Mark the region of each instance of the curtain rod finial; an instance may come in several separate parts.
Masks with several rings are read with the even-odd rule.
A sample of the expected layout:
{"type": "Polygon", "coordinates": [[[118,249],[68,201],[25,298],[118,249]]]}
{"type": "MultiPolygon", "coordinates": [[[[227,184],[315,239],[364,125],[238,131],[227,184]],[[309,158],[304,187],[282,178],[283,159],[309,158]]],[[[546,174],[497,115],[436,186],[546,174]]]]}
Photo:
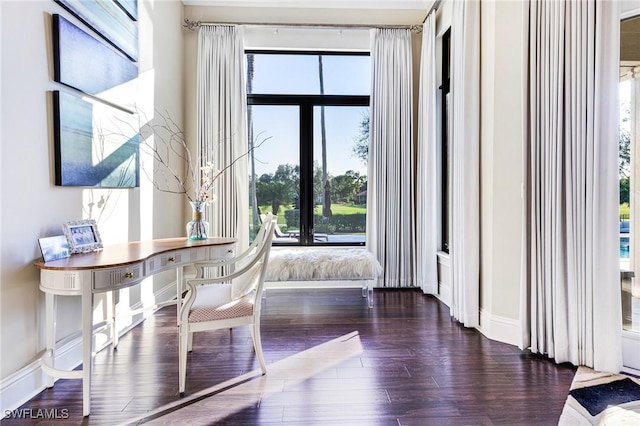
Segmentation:
{"type": "Polygon", "coordinates": [[[194,31],[195,30],[201,26],[201,22],[199,21],[192,21],[187,18],[184,19],[185,24],[182,26],[192,31],[194,31]]]}

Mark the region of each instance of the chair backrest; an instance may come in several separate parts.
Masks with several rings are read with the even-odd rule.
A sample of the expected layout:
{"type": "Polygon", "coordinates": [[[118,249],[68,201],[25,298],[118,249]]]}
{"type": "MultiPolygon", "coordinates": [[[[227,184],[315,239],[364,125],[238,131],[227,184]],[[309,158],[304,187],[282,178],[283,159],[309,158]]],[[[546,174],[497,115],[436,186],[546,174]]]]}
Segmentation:
{"type": "Polygon", "coordinates": [[[220,268],[232,267],[231,271],[246,264],[252,255],[254,255],[264,243],[269,227],[264,225],[265,223],[269,224],[276,218],[270,214],[264,215],[261,216],[261,226],[253,241],[244,252],[230,259],[218,260],[203,262],[199,262],[194,264],[196,271],[196,278],[201,278],[205,277],[205,269],[215,267],[217,270],[213,272],[211,276],[219,276],[225,271],[220,268]]]}
{"type": "Polygon", "coordinates": [[[234,298],[240,297],[250,292],[255,290],[257,293],[256,297],[261,297],[266,273],[266,269],[270,253],[271,245],[274,234],[274,230],[275,218],[269,217],[262,225],[260,232],[254,241],[258,241],[253,251],[244,258],[239,266],[237,266],[232,279],[232,294],[234,298]]]}
{"type": "MultiPolygon", "coordinates": [[[[232,269],[228,267],[223,268],[223,272],[214,277],[204,278],[198,278],[187,280],[187,284],[190,290],[185,298],[184,303],[181,309],[181,316],[184,321],[188,321],[189,312],[197,296],[197,286],[218,283],[231,283],[231,295],[233,299],[239,298],[255,290],[255,300],[259,301],[262,295],[267,263],[270,255],[271,243],[274,234],[273,229],[273,220],[263,222],[264,234],[264,238],[260,238],[260,242],[255,247],[253,251],[243,258],[241,265],[232,269]]],[[[260,302],[254,304],[254,313],[259,314],[260,306],[260,302]]],[[[202,264],[203,267],[212,266],[220,267],[221,263],[216,264],[202,264]]]]}

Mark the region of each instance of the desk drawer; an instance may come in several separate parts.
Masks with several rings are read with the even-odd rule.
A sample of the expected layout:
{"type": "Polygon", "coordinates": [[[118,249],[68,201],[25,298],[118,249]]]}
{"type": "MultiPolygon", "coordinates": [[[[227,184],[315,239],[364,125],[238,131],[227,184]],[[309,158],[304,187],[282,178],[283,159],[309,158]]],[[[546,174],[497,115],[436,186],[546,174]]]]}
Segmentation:
{"type": "Polygon", "coordinates": [[[180,250],[154,256],[145,261],[145,266],[146,274],[149,275],[156,273],[163,270],[173,268],[181,265],[185,263],[185,258],[188,258],[188,250],[180,250]]]}
{"type": "Polygon", "coordinates": [[[93,271],[93,275],[94,291],[107,291],[119,288],[126,287],[136,284],[141,281],[144,277],[142,264],[137,264],[129,267],[111,268],[97,270],[93,271]]]}
{"type": "Polygon", "coordinates": [[[234,257],[235,253],[235,244],[229,244],[231,245],[214,246],[209,248],[208,260],[225,259],[234,257]]]}
{"type": "Polygon", "coordinates": [[[165,270],[198,262],[207,259],[207,247],[196,247],[192,248],[174,251],[157,255],[150,258],[145,262],[145,267],[146,275],[150,275],[165,270]]]}

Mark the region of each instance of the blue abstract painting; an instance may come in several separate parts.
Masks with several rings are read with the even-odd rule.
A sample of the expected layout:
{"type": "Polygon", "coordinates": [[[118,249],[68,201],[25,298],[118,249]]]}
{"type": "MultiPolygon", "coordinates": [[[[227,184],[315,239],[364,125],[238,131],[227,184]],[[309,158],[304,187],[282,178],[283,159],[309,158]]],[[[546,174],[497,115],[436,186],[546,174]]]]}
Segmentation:
{"type": "Polygon", "coordinates": [[[54,0],[58,3],[108,42],[121,51],[129,58],[136,62],[138,58],[138,29],[137,25],[120,6],[111,0],[97,0],[93,1],[79,0],[54,0]]]}
{"type": "Polygon", "coordinates": [[[139,187],[139,135],[137,131],[135,116],[100,102],[81,98],[64,92],[53,91],[54,132],[55,184],[61,186],[114,187],[139,187]]]}
{"type": "Polygon", "coordinates": [[[135,102],[135,97],[130,87],[123,87],[138,78],[138,69],[137,65],[78,27],[60,15],[54,14],[52,23],[53,35],[54,80],[89,94],[102,97],[111,102],[128,106],[135,102]]]}

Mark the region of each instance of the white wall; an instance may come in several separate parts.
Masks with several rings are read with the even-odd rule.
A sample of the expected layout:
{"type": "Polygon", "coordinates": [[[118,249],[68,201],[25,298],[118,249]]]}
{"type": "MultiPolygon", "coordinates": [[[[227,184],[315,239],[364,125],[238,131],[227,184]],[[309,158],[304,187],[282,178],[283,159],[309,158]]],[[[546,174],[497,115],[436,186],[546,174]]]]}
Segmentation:
{"type": "Polygon", "coordinates": [[[619,0],[619,5],[621,13],[621,17],[625,19],[634,16],[640,15],[640,0],[619,0]]]}
{"type": "Polygon", "coordinates": [[[523,146],[522,62],[524,33],[521,24],[524,6],[522,2],[482,2],[481,9],[481,311],[481,329],[488,337],[514,344],[518,344],[519,300],[521,261],[523,199],[521,193],[523,174],[522,150],[523,146]]]}
{"type": "MultiPolygon", "coordinates": [[[[509,343],[517,344],[519,316],[519,294],[521,263],[521,219],[523,204],[521,194],[522,172],[522,121],[521,66],[523,33],[521,24],[523,3],[511,1],[506,2],[486,1],[481,4],[480,64],[481,69],[480,166],[481,173],[480,208],[481,212],[480,285],[481,330],[487,337],[509,343]]],[[[449,0],[442,3],[437,13],[437,35],[439,43],[442,35],[451,25],[453,1],[449,0]]],[[[443,301],[447,303],[450,290],[447,276],[439,276],[443,301]]],[[[439,259],[439,274],[448,274],[447,256],[442,254],[439,259]]]]}
{"type": "MultiPolygon", "coordinates": [[[[57,13],[82,26],[54,1],[18,1],[4,0],[0,2],[1,34],[1,106],[0,229],[0,394],[4,399],[0,403],[3,410],[11,403],[28,395],[8,395],[7,390],[44,350],[44,339],[41,330],[44,321],[43,296],[38,288],[39,273],[32,263],[39,256],[38,238],[62,234],[61,225],[64,221],[89,217],[87,207],[90,197],[111,196],[97,222],[105,244],[124,241],[184,235],[183,198],[154,192],[145,176],[141,174],[141,188],[109,191],[55,186],[53,182],[53,151],[51,97],[49,92],[53,90],[71,91],[52,81],[51,14],[57,13]]],[[[183,67],[182,4],[178,1],[141,0],[139,4],[140,54],[140,106],[149,111],[168,111],[179,125],[183,123],[183,67]]],[[[80,307],[78,298],[58,298],[58,340],[79,330],[80,307]]],[[[154,300],[153,292],[166,286],[173,276],[166,275],[145,283],[126,295],[131,306],[141,299],[154,300]]],[[[41,378],[33,377],[32,391],[37,391],[41,378]]],[[[97,219],[100,212],[94,210],[92,216],[97,219]]]]}

